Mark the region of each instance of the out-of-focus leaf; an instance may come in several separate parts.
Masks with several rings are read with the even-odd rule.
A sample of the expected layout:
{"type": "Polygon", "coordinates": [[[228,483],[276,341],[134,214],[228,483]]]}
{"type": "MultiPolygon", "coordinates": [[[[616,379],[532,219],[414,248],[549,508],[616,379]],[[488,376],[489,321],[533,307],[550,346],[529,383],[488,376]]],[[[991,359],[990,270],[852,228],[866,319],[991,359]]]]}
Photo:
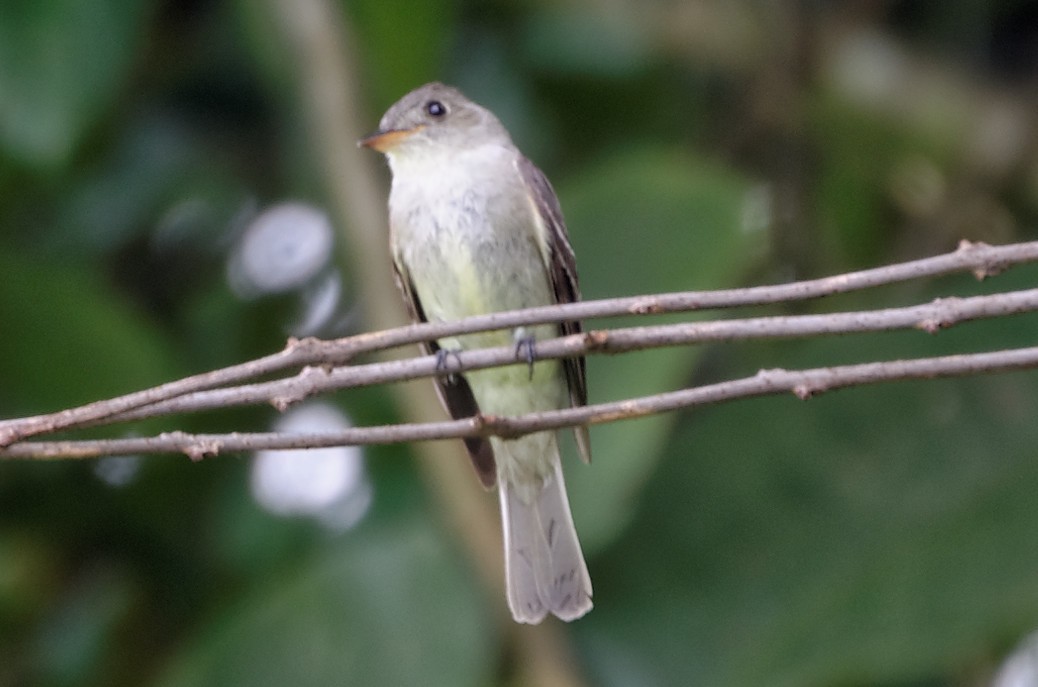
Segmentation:
{"type": "Polygon", "coordinates": [[[532,15],[524,33],[524,48],[530,62],[537,67],[550,72],[613,77],[628,77],[644,70],[653,58],[651,40],[641,23],[631,16],[639,11],[635,5],[612,4],[592,13],[577,7],[544,7],[532,15]]]}
{"type": "MultiPolygon", "coordinates": [[[[336,9],[345,13],[352,24],[349,33],[357,44],[349,46],[355,56],[364,55],[365,89],[375,93],[371,103],[377,111],[384,108],[408,91],[426,82],[443,78],[443,65],[454,41],[456,4],[443,0],[415,3],[404,0],[353,0],[336,9]]],[[[239,6],[253,46],[253,55],[280,87],[287,86],[294,77],[289,63],[296,58],[287,52],[279,33],[271,23],[272,13],[257,10],[255,3],[241,2],[239,6]]]]}
{"type": "Polygon", "coordinates": [[[217,622],[212,624],[172,664],[160,685],[168,687],[295,685],[301,687],[336,684],[457,686],[486,684],[494,664],[492,620],[481,613],[480,593],[430,522],[410,519],[350,536],[341,546],[299,566],[294,572],[255,591],[217,622]]]}
{"type": "Polygon", "coordinates": [[[20,628],[19,623],[23,623],[35,612],[46,606],[50,589],[39,581],[46,575],[55,576],[57,565],[55,551],[44,542],[27,534],[13,533],[10,529],[0,530],[0,637],[16,634],[20,628]]]}
{"type": "Polygon", "coordinates": [[[943,161],[950,155],[939,140],[930,140],[917,132],[907,131],[878,116],[824,99],[812,112],[811,127],[826,144],[817,150],[817,182],[813,192],[821,227],[818,235],[829,242],[820,252],[830,256],[830,264],[858,267],[883,261],[883,250],[890,245],[891,218],[896,216],[891,195],[895,171],[906,158],[919,158],[943,161]]]}
{"type": "Polygon", "coordinates": [[[447,0],[433,0],[417,3],[406,0],[353,0],[348,5],[356,25],[355,33],[367,56],[366,66],[373,78],[369,81],[384,108],[408,91],[425,82],[442,78],[443,62],[452,46],[456,24],[454,20],[458,5],[447,0]]]}
{"type": "MultiPolygon", "coordinates": [[[[728,169],[702,161],[654,150],[638,150],[609,160],[560,186],[561,200],[577,255],[584,299],[725,287],[735,283],[760,252],[766,241],[762,228],[746,221],[755,198],[751,185],[728,169]]],[[[594,476],[579,468],[570,470],[568,479],[582,541],[591,549],[612,537],[625,522],[646,475],[653,465],[673,417],[664,416],[593,427],[594,476]]],[[[587,361],[591,402],[624,399],[678,388],[688,378],[697,353],[686,349],[666,349],[614,357],[593,356],[587,361]]],[[[585,323],[587,329],[648,324],[649,319],[628,319],[585,323]]]]}
{"type": "Polygon", "coordinates": [[[68,596],[60,600],[49,617],[44,620],[33,642],[34,662],[41,674],[41,684],[55,687],[82,684],[85,676],[98,674],[119,627],[132,610],[136,591],[128,576],[114,571],[97,571],[83,576],[68,596]]]}
{"type": "Polygon", "coordinates": [[[0,338],[0,405],[5,412],[28,413],[53,410],[136,390],[174,378],[178,369],[169,346],[162,336],[94,275],[75,265],[38,262],[10,251],[0,251],[0,318],[3,328],[0,338]]]}
{"type": "MultiPolygon", "coordinates": [[[[645,491],[638,516],[617,547],[602,558],[596,582],[596,623],[580,627],[601,684],[819,685],[896,683],[968,668],[994,637],[1011,637],[1025,631],[1038,613],[1038,498],[1038,423],[1038,380],[1032,372],[951,381],[928,381],[846,390],[802,403],[790,397],[743,401],[693,412],[678,425],[665,461],[645,491]]],[[[918,333],[755,346],[745,368],[818,366],[849,359],[892,359],[1033,343],[1034,317],[961,327],[934,338],[918,333]]]]}
{"type": "Polygon", "coordinates": [[[141,29],[151,3],[147,0],[56,0],[44,2],[29,0],[8,0],[0,10],[0,145],[12,156],[34,166],[48,168],[62,165],[70,158],[80,138],[117,95],[130,68],[141,29]]]}
{"type": "Polygon", "coordinates": [[[246,191],[240,179],[235,179],[229,169],[229,153],[213,160],[213,152],[189,130],[165,115],[155,116],[146,115],[127,121],[119,138],[95,164],[90,165],[56,204],[57,215],[52,234],[35,240],[33,244],[62,253],[74,252],[79,255],[105,256],[132,241],[147,236],[156,250],[184,244],[194,244],[199,251],[214,253],[223,248],[223,236],[235,212],[241,212],[246,191]]]}

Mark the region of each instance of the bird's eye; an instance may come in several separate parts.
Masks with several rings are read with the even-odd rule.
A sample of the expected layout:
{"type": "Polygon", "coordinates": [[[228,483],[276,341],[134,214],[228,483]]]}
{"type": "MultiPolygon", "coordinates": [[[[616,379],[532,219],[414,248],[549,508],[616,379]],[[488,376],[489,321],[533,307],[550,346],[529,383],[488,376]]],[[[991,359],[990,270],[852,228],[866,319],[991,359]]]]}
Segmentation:
{"type": "Polygon", "coordinates": [[[444,104],[437,100],[430,100],[425,105],[425,110],[427,114],[435,118],[441,118],[447,114],[447,109],[444,104]]]}

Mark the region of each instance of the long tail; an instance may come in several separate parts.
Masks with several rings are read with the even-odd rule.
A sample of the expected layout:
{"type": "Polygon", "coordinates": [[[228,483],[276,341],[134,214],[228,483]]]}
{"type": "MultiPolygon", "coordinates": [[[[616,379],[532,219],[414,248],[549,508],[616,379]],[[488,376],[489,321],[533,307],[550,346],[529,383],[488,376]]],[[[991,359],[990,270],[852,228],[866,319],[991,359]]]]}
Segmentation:
{"type": "Polygon", "coordinates": [[[555,455],[553,475],[547,478],[539,492],[524,500],[529,490],[517,488],[506,479],[499,480],[499,489],[504,535],[507,593],[509,607],[515,620],[522,623],[538,624],[550,612],[565,621],[573,621],[592,609],[592,586],[571,515],[560,460],[555,455]]]}

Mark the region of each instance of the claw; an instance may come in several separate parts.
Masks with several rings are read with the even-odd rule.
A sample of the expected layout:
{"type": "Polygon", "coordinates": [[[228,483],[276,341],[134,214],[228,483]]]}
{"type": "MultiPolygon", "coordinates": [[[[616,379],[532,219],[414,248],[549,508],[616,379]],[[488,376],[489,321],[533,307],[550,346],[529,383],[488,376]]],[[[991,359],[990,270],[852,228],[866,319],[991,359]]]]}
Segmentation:
{"type": "Polygon", "coordinates": [[[436,367],[438,372],[445,377],[448,383],[455,383],[457,374],[448,370],[450,357],[454,358],[459,368],[461,367],[460,349],[449,349],[441,348],[436,350],[436,367]]]}
{"type": "Polygon", "coordinates": [[[516,340],[516,352],[515,354],[517,359],[523,359],[527,362],[529,370],[529,379],[532,381],[534,368],[536,340],[534,336],[530,335],[524,335],[516,340]]]}

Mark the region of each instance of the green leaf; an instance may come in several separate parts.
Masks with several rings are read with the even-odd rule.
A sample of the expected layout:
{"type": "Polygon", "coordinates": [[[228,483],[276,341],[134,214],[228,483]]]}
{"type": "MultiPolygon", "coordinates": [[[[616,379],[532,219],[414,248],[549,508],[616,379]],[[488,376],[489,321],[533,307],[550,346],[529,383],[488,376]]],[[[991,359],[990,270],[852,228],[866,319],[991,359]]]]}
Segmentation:
{"type": "Polygon", "coordinates": [[[214,239],[241,209],[245,191],[242,180],[231,171],[230,154],[207,147],[192,131],[165,116],[148,113],[124,119],[119,135],[89,163],[81,166],[65,192],[54,201],[55,219],[46,236],[37,238],[34,244],[53,251],[105,259],[134,241],[148,240],[156,252],[177,244],[196,244],[197,250],[211,253],[222,249],[214,239]]]}
{"type": "Polygon", "coordinates": [[[895,207],[894,199],[897,170],[904,167],[906,160],[923,160],[937,167],[955,164],[948,149],[951,138],[933,135],[935,130],[915,131],[870,112],[847,106],[839,101],[821,99],[809,110],[810,120],[809,127],[817,141],[823,142],[817,148],[812,196],[822,230],[817,234],[826,245],[820,247],[819,255],[827,257],[827,264],[855,268],[884,261],[884,252],[895,238],[891,236],[891,219],[904,211],[895,207]]]}
{"type": "Polygon", "coordinates": [[[355,34],[368,58],[366,64],[371,76],[370,83],[375,89],[380,109],[386,107],[407,92],[426,82],[438,79],[442,74],[442,67],[454,39],[456,4],[445,0],[429,0],[417,3],[406,0],[354,0],[348,4],[356,24],[355,34]]]}
{"type": "Polygon", "coordinates": [[[0,145],[12,156],[30,165],[45,168],[65,165],[84,133],[112,103],[118,95],[128,73],[150,3],[145,0],[56,0],[44,2],[29,0],[9,0],[0,8],[0,145]]]}
{"type": "Polygon", "coordinates": [[[556,73],[615,78],[633,76],[646,71],[653,59],[651,39],[633,14],[639,11],[633,5],[627,8],[612,7],[610,12],[587,12],[585,8],[567,7],[546,7],[533,14],[522,34],[524,51],[530,63],[539,69],[556,73]]]}
{"type": "MultiPolygon", "coordinates": [[[[628,152],[586,170],[559,190],[576,254],[585,299],[724,287],[737,282],[767,244],[760,228],[747,221],[756,200],[751,185],[730,170],[704,161],[653,149],[628,152]]],[[[674,416],[660,416],[642,420],[598,426],[592,429],[594,476],[579,467],[568,471],[567,477],[579,531],[586,548],[594,549],[615,535],[631,515],[630,505],[656,460],[674,416]]],[[[665,349],[613,357],[591,356],[588,361],[590,402],[624,399],[679,388],[689,377],[699,350],[665,349]]],[[[587,329],[660,323],[661,319],[630,318],[584,323],[587,329]]]]}
{"type": "Polygon", "coordinates": [[[172,663],[161,687],[200,687],[206,685],[228,685],[316,687],[334,684],[459,686],[487,684],[495,662],[493,633],[486,630],[490,620],[482,615],[479,588],[461,569],[453,553],[429,523],[417,518],[351,535],[338,547],[313,560],[305,561],[293,572],[254,592],[210,626],[172,663]]]}
{"type": "Polygon", "coordinates": [[[58,686],[83,684],[84,676],[102,672],[98,667],[104,665],[104,656],[120,626],[130,616],[136,600],[136,591],[131,577],[120,570],[106,570],[99,573],[83,575],[64,598],[55,607],[34,634],[32,652],[41,677],[40,684],[58,686]]]}
{"type": "MultiPolygon", "coordinates": [[[[845,390],[801,402],[790,396],[737,402],[695,411],[680,420],[660,469],[643,495],[639,514],[619,545],[597,561],[595,624],[580,628],[602,684],[819,685],[846,684],[901,684],[967,670],[1007,638],[1028,630],[1038,612],[1037,460],[1038,378],[1031,372],[966,379],[911,382],[845,390]]],[[[1033,318],[1018,318],[983,324],[962,325],[935,338],[919,332],[753,346],[744,367],[814,367],[850,360],[878,360],[997,348],[1033,342],[1033,318]]],[[[1011,281],[999,278],[998,286],[1011,289],[1011,281]]]]}
{"type": "Polygon", "coordinates": [[[6,412],[28,413],[50,411],[133,391],[171,379],[179,370],[169,345],[141,314],[134,311],[92,273],[77,266],[38,262],[8,250],[0,252],[0,320],[3,324],[0,347],[0,407],[6,412]]]}

